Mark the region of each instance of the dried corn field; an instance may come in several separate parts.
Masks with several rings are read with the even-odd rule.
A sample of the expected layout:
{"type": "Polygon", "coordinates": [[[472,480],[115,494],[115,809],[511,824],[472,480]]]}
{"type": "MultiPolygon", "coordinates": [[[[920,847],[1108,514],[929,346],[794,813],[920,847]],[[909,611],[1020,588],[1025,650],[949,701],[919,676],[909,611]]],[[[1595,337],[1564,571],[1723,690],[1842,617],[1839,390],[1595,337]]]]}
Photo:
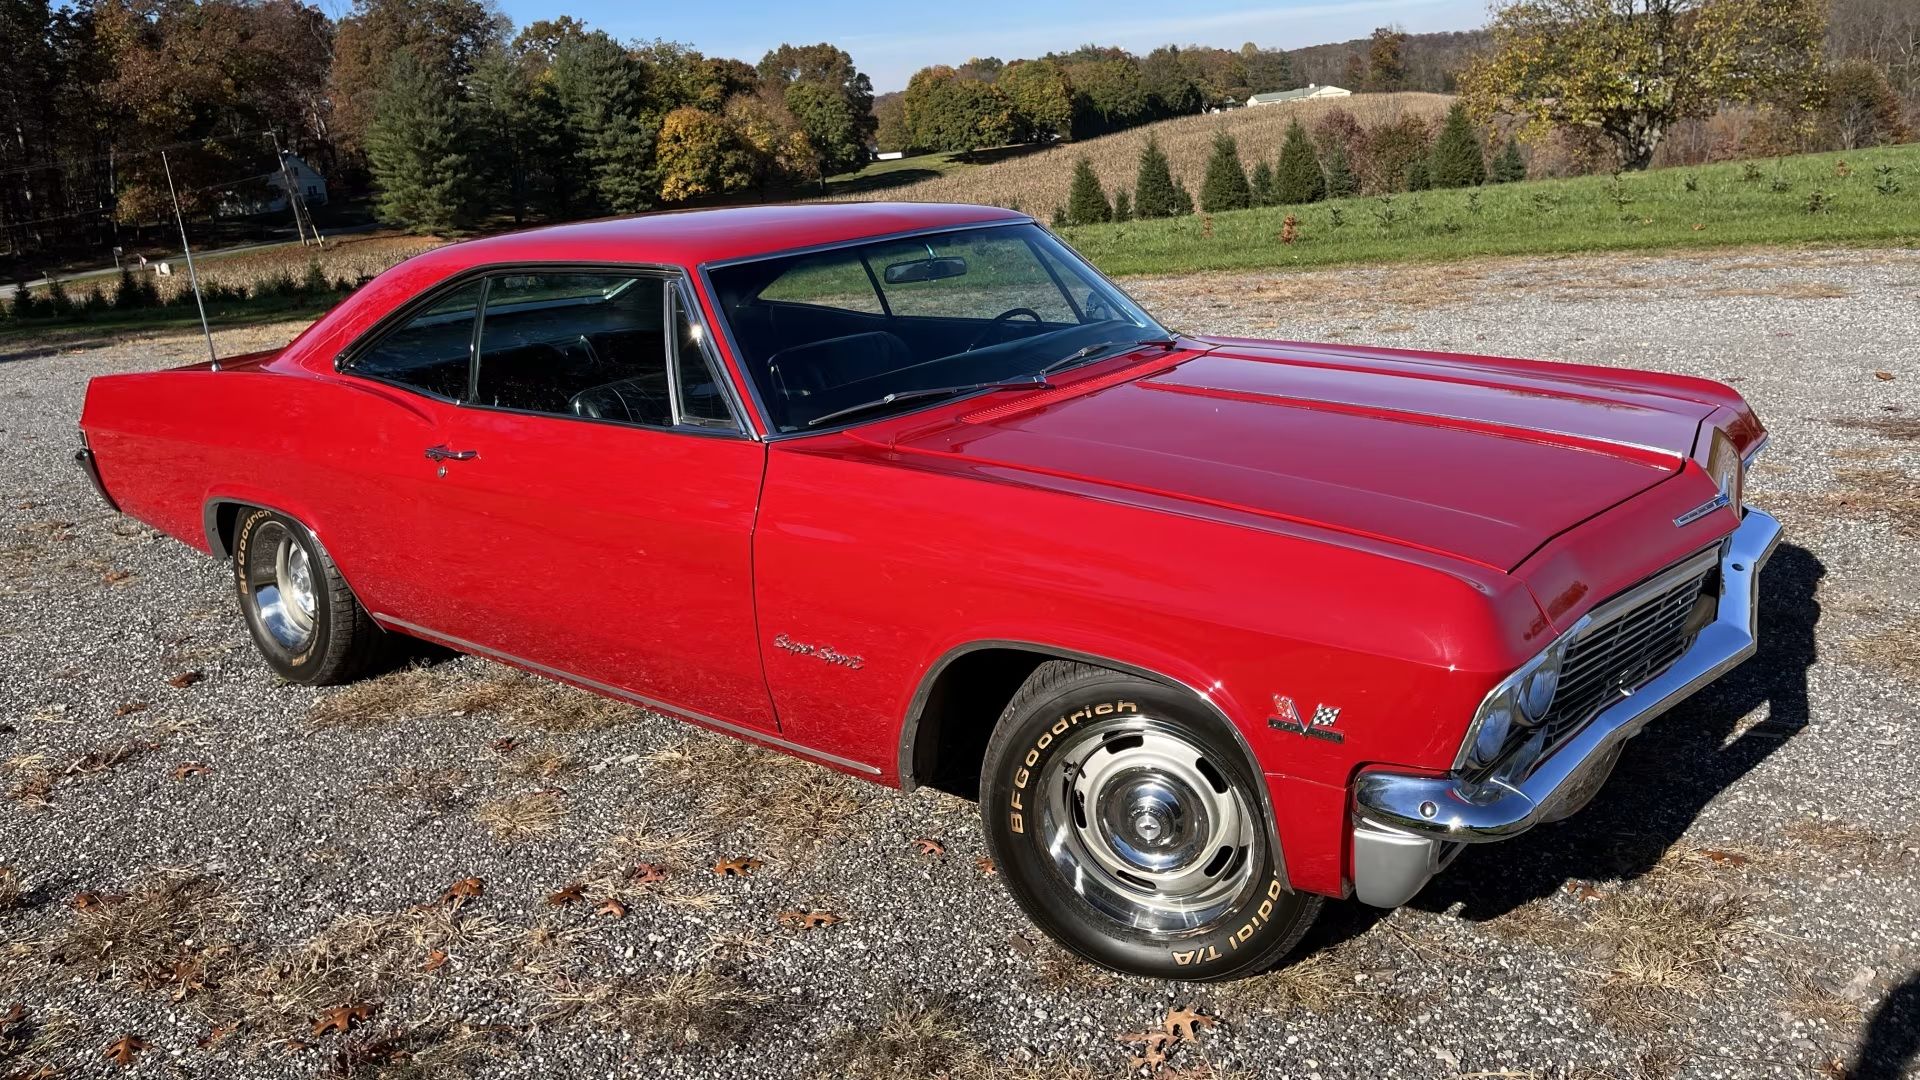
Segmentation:
{"type": "MultiPolygon", "coordinates": [[[[1335,108],[1347,110],[1366,128],[1391,122],[1409,114],[1434,120],[1443,116],[1454,99],[1449,95],[1426,93],[1387,93],[1256,107],[1168,120],[1101,137],[1066,143],[991,165],[961,169],[955,173],[883,190],[877,197],[910,201],[977,203],[1021,210],[1043,218],[1065,203],[1075,160],[1088,156],[1104,188],[1133,188],[1139,156],[1149,137],[1156,138],[1167,155],[1175,178],[1197,195],[1215,133],[1223,130],[1237,138],[1243,163],[1276,158],[1288,127],[1295,118],[1310,127],[1335,108]]],[[[831,201],[852,201],[876,197],[875,191],[826,198],[831,201]]]]}

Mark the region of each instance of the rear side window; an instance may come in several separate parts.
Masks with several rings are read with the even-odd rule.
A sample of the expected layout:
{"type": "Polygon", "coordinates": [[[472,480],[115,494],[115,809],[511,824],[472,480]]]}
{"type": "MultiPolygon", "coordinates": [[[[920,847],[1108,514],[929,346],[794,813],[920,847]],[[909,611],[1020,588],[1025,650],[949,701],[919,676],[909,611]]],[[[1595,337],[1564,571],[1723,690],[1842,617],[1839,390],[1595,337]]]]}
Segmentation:
{"type": "Polygon", "coordinates": [[[445,398],[456,399],[466,397],[474,326],[482,292],[481,282],[475,282],[451,292],[386,335],[351,361],[349,370],[362,375],[393,382],[445,398]]]}

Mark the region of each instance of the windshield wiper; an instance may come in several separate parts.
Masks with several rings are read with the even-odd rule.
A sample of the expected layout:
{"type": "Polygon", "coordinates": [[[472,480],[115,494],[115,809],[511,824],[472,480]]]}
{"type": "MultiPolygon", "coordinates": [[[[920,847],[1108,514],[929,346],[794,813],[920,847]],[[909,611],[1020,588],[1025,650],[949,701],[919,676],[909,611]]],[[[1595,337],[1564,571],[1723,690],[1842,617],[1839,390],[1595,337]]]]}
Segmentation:
{"type": "Polygon", "coordinates": [[[883,407],[932,397],[955,396],[977,391],[995,391],[1029,389],[1051,389],[1051,384],[1037,374],[1033,377],[1003,381],[990,381],[954,386],[897,391],[875,399],[830,412],[808,421],[808,426],[817,426],[852,415],[883,407]]]}
{"type": "Polygon", "coordinates": [[[1099,342],[1087,345],[1066,356],[1047,365],[1037,372],[1038,377],[1043,377],[1088,359],[1117,346],[1126,346],[1132,348],[1139,348],[1156,345],[1167,348],[1173,347],[1177,342],[1169,338],[1128,341],[1119,340],[1099,342]]]}

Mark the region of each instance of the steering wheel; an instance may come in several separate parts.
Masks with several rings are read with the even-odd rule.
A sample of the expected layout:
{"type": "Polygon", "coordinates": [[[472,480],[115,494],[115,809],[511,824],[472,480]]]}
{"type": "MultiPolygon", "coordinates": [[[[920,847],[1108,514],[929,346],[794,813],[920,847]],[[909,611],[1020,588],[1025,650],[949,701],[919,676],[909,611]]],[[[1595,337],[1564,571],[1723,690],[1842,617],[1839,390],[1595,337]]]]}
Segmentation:
{"type": "Polygon", "coordinates": [[[1018,316],[1024,315],[1030,318],[1036,324],[1043,324],[1045,320],[1033,309],[1026,307],[1013,307],[994,316],[987,326],[969,342],[964,351],[970,352],[977,348],[1002,323],[1018,316]]]}

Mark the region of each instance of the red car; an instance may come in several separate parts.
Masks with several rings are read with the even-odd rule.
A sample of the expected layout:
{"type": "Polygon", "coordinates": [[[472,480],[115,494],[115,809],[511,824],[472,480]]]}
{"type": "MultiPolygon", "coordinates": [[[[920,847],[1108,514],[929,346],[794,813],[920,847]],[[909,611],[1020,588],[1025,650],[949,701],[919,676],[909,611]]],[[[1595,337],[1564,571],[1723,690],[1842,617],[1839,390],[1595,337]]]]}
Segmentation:
{"type": "Polygon", "coordinates": [[[169,371],[100,377],[88,388],[79,458],[110,504],[232,564],[244,618],[272,669],[299,683],[338,683],[373,669],[397,635],[411,635],[665,711],[883,783],[977,794],[997,866],[1030,917],[1085,959],[1142,975],[1212,980],[1261,970],[1296,943],[1326,896],[1401,905],[1467,844],[1503,840],[1578,810],[1608,776],[1625,739],[1754,651],[1757,579],[1779,525],[1741,502],[1744,472],[1766,435],[1736,391],[1699,378],[1521,360],[1175,334],[1026,216],[989,207],[864,204],[730,209],[552,227],[441,247],[388,270],[282,349],[169,371]]]}

